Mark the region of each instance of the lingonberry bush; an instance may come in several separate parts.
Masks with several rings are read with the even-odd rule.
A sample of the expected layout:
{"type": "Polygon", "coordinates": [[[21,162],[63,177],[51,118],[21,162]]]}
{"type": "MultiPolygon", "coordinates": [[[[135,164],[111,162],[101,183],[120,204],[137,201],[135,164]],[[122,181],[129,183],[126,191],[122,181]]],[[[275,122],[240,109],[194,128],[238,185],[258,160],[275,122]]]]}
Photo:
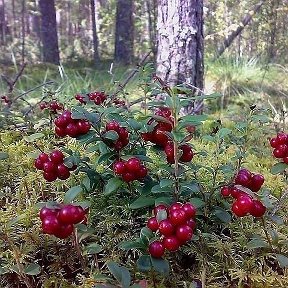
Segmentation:
{"type": "MultiPolygon", "coordinates": [[[[72,242],[79,264],[76,268],[82,276],[90,279],[94,287],[102,287],[102,282],[117,283],[124,287],[143,287],[144,283],[158,287],[182,287],[214,284],[225,285],[252,285],[268,280],[249,273],[252,265],[257,271],[257,263],[263,267],[263,273],[276,272],[280,275],[285,275],[288,263],[284,221],[281,212],[285,202],[285,193],[278,195],[265,186],[267,171],[264,178],[263,167],[253,162],[254,158],[248,158],[262,153],[254,143],[259,143],[259,132],[267,128],[268,119],[263,111],[251,106],[239,122],[226,127],[219,121],[213,121],[206,115],[183,115],[183,108],[195,101],[214,99],[217,95],[191,96],[189,90],[180,86],[168,87],[157,77],[145,84],[144,108],[135,108],[126,101],[119,99],[117,93],[98,91],[76,94],[77,104],[53,110],[53,130],[49,132],[57,149],[53,147],[44,150],[34,143],[38,152],[34,162],[39,177],[53,185],[65,185],[66,195],[51,195],[41,198],[37,211],[39,229],[47,242],[56,235],[57,241],[72,242]],[[117,281],[102,274],[107,267],[117,281]],[[120,266],[113,261],[120,262],[120,266]]],[[[287,135],[283,131],[270,141],[274,154],[281,162],[272,166],[272,174],[282,173],[285,182],[287,163],[287,135]]],[[[20,280],[33,287],[30,276],[40,273],[41,266],[24,266],[17,257],[16,266],[20,280]]],[[[7,240],[10,234],[6,231],[2,236],[14,252],[16,246],[7,240]]],[[[268,143],[268,134],[263,141],[268,143]]],[[[41,263],[44,270],[47,264],[41,263]]]]}

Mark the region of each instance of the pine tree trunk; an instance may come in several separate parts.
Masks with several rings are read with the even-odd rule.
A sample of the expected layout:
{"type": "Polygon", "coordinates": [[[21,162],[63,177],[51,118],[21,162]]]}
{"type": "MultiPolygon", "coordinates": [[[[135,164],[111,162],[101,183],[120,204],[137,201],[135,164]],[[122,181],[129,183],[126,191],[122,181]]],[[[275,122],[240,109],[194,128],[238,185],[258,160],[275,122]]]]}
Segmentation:
{"type": "Polygon", "coordinates": [[[115,61],[120,62],[126,65],[132,63],[134,56],[133,52],[134,32],[133,9],[133,0],[118,0],[117,3],[116,21],[115,44],[115,53],[114,55],[115,61]]]}
{"type": "Polygon", "coordinates": [[[94,64],[96,65],[99,63],[100,59],[99,53],[98,50],[98,39],[96,25],[96,18],[95,11],[96,13],[95,6],[95,0],[91,0],[90,2],[91,6],[91,16],[92,22],[93,40],[93,52],[94,64]]]}
{"type": "Polygon", "coordinates": [[[195,94],[203,90],[203,72],[204,68],[203,61],[203,0],[158,0],[157,36],[158,40],[157,63],[157,75],[170,85],[174,85],[184,83],[193,89],[195,94]]]}
{"type": "Polygon", "coordinates": [[[39,4],[41,16],[41,22],[43,53],[43,61],[55,64],[59,64],[60,61],[59,56],[58,38],[57,31],[56,16],[55,5],[54,0],[39,0],[39,4]]]}

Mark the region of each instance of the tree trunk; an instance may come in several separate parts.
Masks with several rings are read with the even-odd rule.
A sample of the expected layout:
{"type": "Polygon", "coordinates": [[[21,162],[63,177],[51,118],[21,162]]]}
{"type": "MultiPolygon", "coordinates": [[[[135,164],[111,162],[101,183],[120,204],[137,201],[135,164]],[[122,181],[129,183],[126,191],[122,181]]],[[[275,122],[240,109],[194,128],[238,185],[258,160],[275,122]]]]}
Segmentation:
{"type": "Polygon", "coordinates": [[[96,17],[95,12],[96,14],[95,5],[95,0],[91,0],[90,2],[91,6],[91,18],[92,22],[93,40],[93,52],[94,64],[96,65],[100,62],[100,58],[98,50],[98,39],[97,34],[96,21],[96,17]]]}
{"type": "Polygon", "coordinates": [[[156,61],[157,50],[156,39],[156,11],[157,9],[156,0],[152,0],[152,2],[151,4],[151,0],[146,0],[146,5],[148,17],[149,43],[153,54],[154,62],[156,61]]]}
{"type": "Polygon", "coordinates": [[[5,1],[3,0],[2,1],[0,4],[0,22],[1,44],[4,46],[6,42],[6,34],[8,29],[6,20],[5,5],[5,1]]]}
{"type": "Polygon", "coordinates": [[[43,53],[43,58],[44,62],[47,62],[55,64],[59,64],[60,62],[59,55],[58,40],[56,20],[56,14],[54,0],[39,0],[39,4],[41,16],[41,22],[43,53]]]}
{"type": "Polygon", "coordinates": [[[158,41],[157,64],[157,75],[170,85],[185,83],[199,90],[203,89],[203,16],[203,0],[193,0],[189,1],[183,0],[158,0],[158,16],[157,21],[158,41]]]}
{"type": "Polygon", "coordinates": [[[26,55],[25,47],[25,43],[26,33],[25,29],[26,11],[26,0],[22,0],[22,4],[21,19],[21,23],[22,29],[21,33],[22,35],[21,52],[22,64],[24,64],[25,60],[25,53],[26,55]]]}
{"type": "Polygon", "coordinates": [[[256,4],[253,9],[248,12],[243,18],[240,24],[236,29],[237,30],[232,31],[224,41],[224,42],[218,50],[216,58],[220,57],[224,52],[232,43],[234,40],[243,30],[250,22],[255,14],[259,11],[261,7],[265,2],[265,0],[263,0],[256,4]]]}
{"type": "Polygon", "coordinates": [[[115,43],[115,51],[114,56],[115,60],[122,63],[126,65],[132,63],[134,56],[133,52],[134,32],[133,9],[133,0],[117,0],[116,22],[115,43]]]}

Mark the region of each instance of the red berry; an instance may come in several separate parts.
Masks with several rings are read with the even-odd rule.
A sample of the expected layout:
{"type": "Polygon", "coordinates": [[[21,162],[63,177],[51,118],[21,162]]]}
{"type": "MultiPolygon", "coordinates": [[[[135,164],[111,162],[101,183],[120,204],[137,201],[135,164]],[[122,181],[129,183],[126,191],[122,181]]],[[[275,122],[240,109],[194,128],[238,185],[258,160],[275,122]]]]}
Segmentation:
{"type": "Polygon", "coordinates": [[[55,172],[51,172],[47,173],[49,172],[44,172],[43,175],[44,179],[49,182],[52,182],[56,180],[57,178],[57,174],[55,172]]]}
{"type": "Polygon", "coordinates": [[[253,201],[249,195],[247,194],[239,197],[232,206],[232,210],[237,216],[241,217],[246,215],[252,210],[253,206],[253,201]]]}
{"type": "Polygon", "coordinates": [[[188,203],[183,204],[182,208],[184,211],[187,217],[187,218],[191,218],[195,217],[196,213],[196,209],[192,204],[187,202],[188,203]]]}
{"type": "Polygon", "coordinates": [[[57,231],[58,231],[61,225],[56,216],[57,215],[53,215],[45,217],[43,221],[42,222],[42,227],[43,233],[50,234],[52,235],[53,234],[57,231]]]}
{"type": "Polygon", "coordinates": [[[70,236],[73,232],[74,228],[72,224],[61,224],[59,228],[60,229],[57,229],[54,233],[55,236],[61,239],[64,239],[70,236]]]}
{"type": "Polygon", "coordinates": [[[64,157],[63,153],[59,150],[55,150],[50,153],[50,157],[51,161],[55,164],[59,164],[63,162],[64,158],[64,157]]]}
{"type": "Polygon", "coordinates": [[[57,215],[59,211],[59,209],[52,209],[45,206],[43,207],[42,207],[39,213],[39,216],[42,221],[44,221],[45,218],[49,216],[53,216],[57,217],[57,215]]]}
{"type": "Polygon", "coordinates": [[[261,174],[256,174],[251,178],[251,182],[248,188],[249,188],[254,192],[258,192],[263,184],[265,179],[264,178],[261,174]]]}
{"type": "Polygon", "coordinates": [[[63,114],[54,120],[54,124],[58,127],[65,128],[70,122],[70,120],[67,120],[67,118],[63,116],[63,114]]]}
{"type": "Polygon", "coordinates": [[[182,209],[183,204],[179,202],[175,202],[177,203],[173,203],[170,207],[169,210],[171,211],[180,209],[181,207],[182,209]]]}
{"type": "Polygon", "coordinates": [[[163,245],[166,249],[170,251],[174,251],[178,250],[178,249],[180,245],[179,241],[176,236],[172,236],[174,235],[166,237],[163,240],[163,245]]]}
{"type": "Polygon", "coordinates": [[[151,132],[147,132],[145,133],[141,133],[141,138],[145,141],[151,141],[152,137],[152,133],[151,132]]]}
{"type": "Polygon", "coordinates": [[[165,153],[167,157],[174,158],[174,146],[172,142],[168,142],[165,147],[164,150],[165,153]]]}
{"type": "Polygon", "coordinates": [[[249,178],[252,176],[251,172],[247,169],[243,168],[239,170],[238,175],[240,174],[244,174],[245,175],[249,178]]]}
{"type": "Polygon", "coordinates": [[[43,110],[47,108],[47,103],[45,102],[41,102],[39,105],[40,109],[43,110]]]}
{"type": "Polygon", "coordinates": [[[119,139],[123,140],[128,138],[129,135],[127,129],[123,127],[120,127],[118,131],[119,139]]]}
{"type": "Polygon", "coordinates": [[[253,207],[250,212],[251,215],[255,217],[262,217],[265,213],[266,212],[266,208],[262,203],[261,201],[257,200],[253,200],[253,207]]]}
{"type": "Polygon", "coordinates": [[[283,162],[287,164],[288,164],[288,156],[287,156],[283,158],[283,162]]]}
{"type": "Polygon", "coordinates": [[[280,133],[278,133],[277,136],[278,144],[279,142],[278,146],[282,144],[286,144],[288,139],[288,135],[282,132],[280,133]]]}
{"type": "Polygon", "coordinates": [[[164,147],[167,143],[169,139],[165,132],[167,131],[163,130],[162,130],[158,128],[153,131],[153,142],[159,146],[164,147]]]}
{"type": "Polygon", "coordinates": [[[151,231],[156,232],[158,230],[159,226],[158,222],[157,221],[156,217],[150,217],[152,218],[148,219],[147,226],[151,231]]]}
{"type": "Polygon", "coordinates": [[[170,220],[168,219],[164,219],[166,220],[162,220],[159,224],[159,230],[161,234],[165,236],[169,236],[173,234],[174,232],[174,227],[170,220]]]}
{"type": "Polygon", "coordinates": [[[76,138],[79,134],[79,132],[78,127],[76,123],[69,123],[66,128],[65,131],[66,134],[73,138],[76,138]]]}
{"type": "Polygon", "coordinates": [[[49,161],[49,157],[46,153],[42,153],[40,154],[39,154],[38,158],[44,165],[44,161],[45,162],[49,161]]]}
{"type": "Polygon", "coordinates": [[[34,167],[39,170],[42,170],[43,168],[43,162],[38,158],[36,159],[35,159],[34,163],[34,167]]]}
{"type": "Polygon", "coordinates": [[[235,187],[231,187],[233,188],[230,188],[230,193],[232,197],[236,199],[241,195],[242,191],[235,187]]]}
{"type": "Polygon", "coordinates": [[[130,172],[135,173],[140,169],[141,165],[141,163],[139,159],[135,157],[131,157],[133,158],[128,159],[125,165],[127,170],[130,172]]]}
{"type": "Polygon", "coordinates": [[[71,111],[67,110],[63,111],[63,112],[60,117],[64,117],[62,118],[65,119],[66,123],[66,125],[72,121],[72,115],[71,111]]]}
{"type": "Polygon", "coordinates": [[[231,193],[230,190],[231,189],[227,186],[223,186],[225,187],[222,187],[220,191],[222,196],[225,197],[229,197],[231,193]]]}
{"type": "Polygon", "coordinates": [[[192,228],[193,231],[196,227],[196,223],[195,220],[191,218],[192,219],[188,219],[185,224],[192,228]]]}
{"type": "Polygon", "coordinates": [[[135,180],[135,175],[129,172],[127,172],[123,174],[122,177],[122,178],[124,182],[128,183],[135,180]]]}
{"type": "Polygon", "coordinates": [[[91,125],[88,121],[84,120],[79,120],[77,123],[78,133],[83,135],[87,133],[88,133],[89,129],[90,131],[91,125]]]}
{"type": "Polygon", "coordinates": [[[250,182],[250,177],[247,176],[249,175],[242,173],[241,173],[237,175],[235,179],[235,184],[245,186],[243,187],[248,187],[250,182]]]}
{"type": "Polygon", "coordinates": [[[70,172],[68,167],[63,163],[62,163],[57,166],[57,175],[59,179],[64,180],[68,179],[70,176],[70,172]]]}
{"type": "Polygon", "coordinates": [[[66,136],[67,135],[66,130],[66,128],[55,127],[55,133],[58,137],[62,137],[61,138],[66,136]]]}
{"type": "Polygon", "coordinates": [[[286,144],[282,144],[280,145],[276,148],[273,151],[273,155],[277,158],[282,158],[288,156],[286,155],[288,152],[288,146],[286,144]]]}
{"type": "Polygon", "coordinates": [[[114,162],[113,166],[113,170],[115,173],[116,174],[121,175],[126,172],[125,162],[121,161],[118,161],[114,162]]]}
{"type": "Polygon", "coordinates": [[[239,217],[243,217],[244,216],[248,214],[242,210],[239,206],[237,201],[235,201],[232,205],[231,209],[234,214],[239,217]]]}
{"type": "Polygon", "coordinates": [[[169,218],[173,225],[180,225],[185,223],[187,219],[187,216],[184,210],[180,209],[176,210],[174,210],[170,211],[170,213],[169,218]]]}
{"type": "Polygon", "coordinates": [[[193,158],[194,154],[190,145],[186,144],[184,144],[180,146],[179,149],[183,151],[181,157],[179,159],[180,161],[185,162],[190,162],[193,158]]]}
{"type": "Polygon", "coordinates": [[[55,164],[51,161],[48,161],[44,163],[43,166],[43,171],[47,173],[52,173],[56,172],[56,168],[55,164]]]}
{"type": "Polygon", "coordinates": [[[113,121],[107,123],[106,126],[106,130],[108,131],[112,130],[117,131],[119,131],[120,126],[118,122],[113,120],[113,121]]]}
{"type": "Polygon", "coordinates": [[[58,218],[61,223],[68,224],[76,224],[81,222],[84,218],[85,212],[83,208],[79,206],[71,205],[73,204],[69,204],[65,206],[61,208],[61,209],[59,212],[58,218]]]}
{"type": "Polygon", "coordinates": [[[148,172],[146,167],[143,165],[142,164],[137,172],[136,170],[136,175],[138,179],[142,179],[142,178],[146,177],[148,172]]]}
{"type": "Polygon", "coordinates": [[[161,258],[163,256],[165,249],[162,243],[161,242],[156,240],[157,241],[155,241],[151,243],[150,242],[149,248],[149,252],[152,257],[157,258],[161,258]]]}
{"type": "Polygon", "coordinates": [[[274,148],[277,148],[280,143],[279,142],[277,138],[271,138],[270,142],[270,146],[274,148]]]}
{"type": "Polygon", "coordinates": [[[164,204],[160,204],[156,206],[153,211],[155,216],[157,216],[157,213],[162,210],[165,210],[167,213],[167,206],[164,205],[164,204]]]}
{"type": "Polygon", "coordinates": [[[193,231],[191,227],[187,225],[183,224],[185,225],[181,225],[176,228],[176,234],[177,238],[182,242],[180,243],[186,242],[192,239],[193,231]]]}

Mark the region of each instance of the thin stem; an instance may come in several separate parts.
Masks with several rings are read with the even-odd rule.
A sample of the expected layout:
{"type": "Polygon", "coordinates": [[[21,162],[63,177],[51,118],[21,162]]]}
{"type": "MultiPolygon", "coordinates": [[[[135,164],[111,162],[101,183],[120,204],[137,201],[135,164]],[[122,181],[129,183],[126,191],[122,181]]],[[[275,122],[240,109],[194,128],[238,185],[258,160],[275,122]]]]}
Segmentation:
{"type": "Polygon", "coordinates": [[[73,235],[74,245],[80,261],[81,265],[83,271],[85,271],[85,267],[86,267],[84,259],[81,252],[81,248],[79,244],[79,240],[77,235],[77,231],[76,229],[78,228],[74,228],[73,233],[73,235]]]}
{"type": "Polygon", "coordinates": [[[271,251],[273,252],[274,250],[271,239],[270,239],[267,229],[266,222],[264,217],[261,217],[261,221],[263,228],[263,232],[264,230],[265,235],[270,247],[271,251]]]}

